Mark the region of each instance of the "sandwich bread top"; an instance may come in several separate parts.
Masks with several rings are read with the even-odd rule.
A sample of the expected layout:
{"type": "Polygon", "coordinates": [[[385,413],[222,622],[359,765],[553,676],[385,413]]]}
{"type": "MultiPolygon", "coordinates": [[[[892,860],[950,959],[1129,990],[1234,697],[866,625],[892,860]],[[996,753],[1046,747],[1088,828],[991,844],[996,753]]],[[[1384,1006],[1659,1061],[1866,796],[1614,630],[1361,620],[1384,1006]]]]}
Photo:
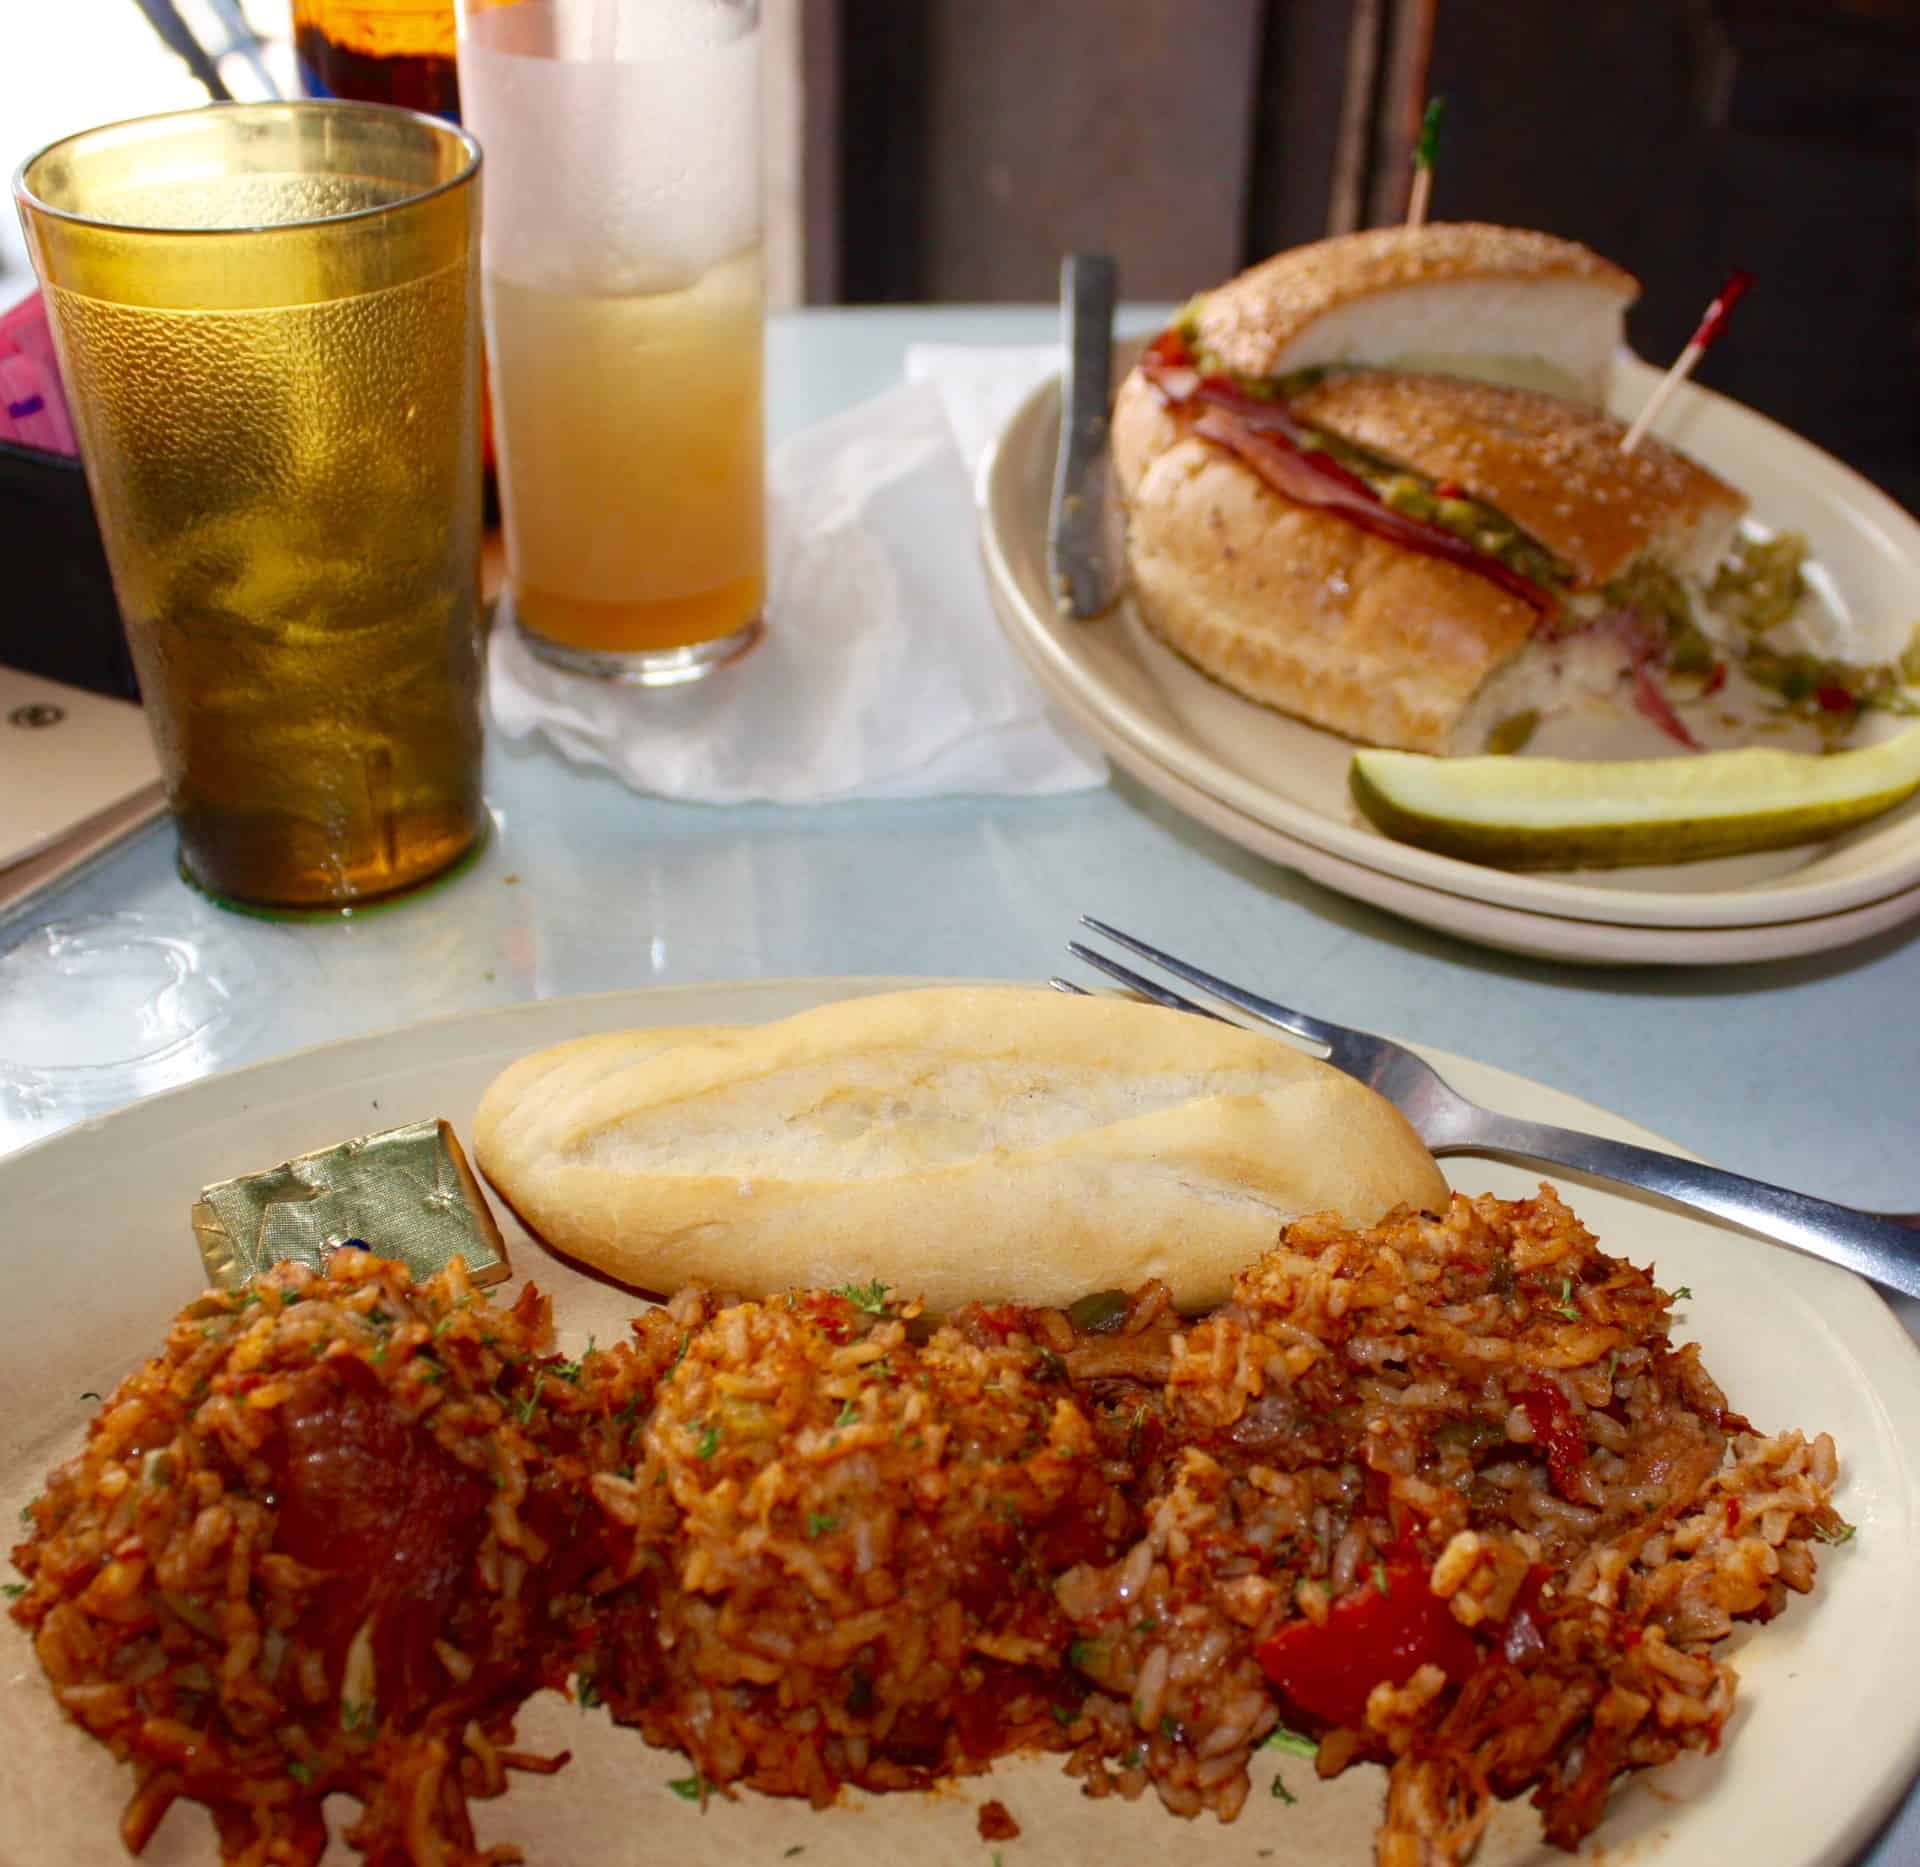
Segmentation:
{"type": "Polygon", "coordinates": [[[1624,312],[1641,290],[1632,275],[1578,243],[1541,232],[1475,223],[1429,223],[1417,228],[1397,226],[1337,236],[1277,254],[1206,295],[1192,316],[1193,342],[1218,366],[1245,377],[1268,378],[1340,362],[1440,369],[1574,395],[1595,403],[1603,400],[1610,357],[1622,340],[1624,312]]]}

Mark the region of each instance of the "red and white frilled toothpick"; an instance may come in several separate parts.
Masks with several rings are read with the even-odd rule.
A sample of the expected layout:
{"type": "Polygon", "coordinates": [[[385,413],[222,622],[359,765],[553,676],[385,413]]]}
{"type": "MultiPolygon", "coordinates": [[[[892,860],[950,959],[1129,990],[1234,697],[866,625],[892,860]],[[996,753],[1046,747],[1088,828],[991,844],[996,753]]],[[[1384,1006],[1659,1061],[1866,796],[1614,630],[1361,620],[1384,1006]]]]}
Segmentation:
{"type": "Polygon", "coordinates": [[[1712,300],[1689,341],[1627,431],[1620,444],[1622,454],[1633,453],[1679,385],[1686,380],[1708,348],[1722,333],[1733,308],[1754,281],[1751,273],[1737,269],[1731,272],[1723,288],[1712,300]]]}
{"type": "Polygon", "coordinates": [[[1432,185],[1432,175],[1440,123],[1444,110],[1444,99],[1436,96],[1427,103],[1413,155],[1413,179],[1405,225],[1412,229],[1424,225],[1429,207],[1432,185]]]}

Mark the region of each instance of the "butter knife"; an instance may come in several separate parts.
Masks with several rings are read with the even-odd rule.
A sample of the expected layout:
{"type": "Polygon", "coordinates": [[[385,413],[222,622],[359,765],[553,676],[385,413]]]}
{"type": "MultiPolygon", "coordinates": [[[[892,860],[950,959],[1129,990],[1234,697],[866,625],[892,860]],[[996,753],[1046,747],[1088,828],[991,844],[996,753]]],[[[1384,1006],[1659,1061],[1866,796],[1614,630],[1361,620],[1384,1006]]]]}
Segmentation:
{"type": "Polygon", "coordinates": [[[1062,387],[1060,434],[1048,529],[1049,574],[1056,604],[1064,614],[1087,620],[1103,614],[1118,601],[1125,575],[1110,481],[1108,446],[1113,318],[1116,298],[1116,267],[1109,255],[1075,254],[1063,260],[1061,276],[1062,337],[1067,361],[1062,387]]]}

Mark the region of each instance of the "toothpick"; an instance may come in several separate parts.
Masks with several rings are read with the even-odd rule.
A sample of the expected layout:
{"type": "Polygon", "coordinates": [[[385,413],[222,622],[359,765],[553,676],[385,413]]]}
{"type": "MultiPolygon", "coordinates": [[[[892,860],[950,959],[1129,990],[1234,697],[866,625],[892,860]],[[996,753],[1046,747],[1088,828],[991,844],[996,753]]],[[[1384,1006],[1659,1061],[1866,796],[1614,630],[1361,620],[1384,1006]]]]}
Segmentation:
{"type": "Polygon", "coordinates": [[[1695,332],[1630,427],[1620,445],[1620,453],[1630,454],[1635,450],[1680,384],[1687,379],[1709,346],[1722,334],[1732,309],[1753,282],[1753,274],[1735,268],[1722,289],[1710,303],[1695,332]]]}
{"type": "Polygon", "coordinates": [[[1433,166],[1440,122],[1444,111],[1444,98],[1434,97],[1427,105],[1413,155],[1413,180],[1405,224],[1410,228],[1417,228],[1425,224],[1431,195],[1433,166]]]}

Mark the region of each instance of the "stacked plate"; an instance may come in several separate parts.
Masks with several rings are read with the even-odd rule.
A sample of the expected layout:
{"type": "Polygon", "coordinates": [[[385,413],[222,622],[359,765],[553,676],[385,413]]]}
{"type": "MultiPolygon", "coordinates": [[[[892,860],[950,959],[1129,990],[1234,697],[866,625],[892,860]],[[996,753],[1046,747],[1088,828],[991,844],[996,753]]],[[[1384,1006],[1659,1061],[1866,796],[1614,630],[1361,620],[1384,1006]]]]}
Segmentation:
{"type": "MultiPolygon", "coordinates": [[[[1534,956],[1604,963],[1726,964],[1827,951],[1920,918],[1920,798],[1846,836],[1800,848],[1671,867],[1548,875],[1510,874],[1399,844],[1372,828],[1348,799],[1348,742],[1249,702],[1201,675],[1151,637],[1126,605],[1092,624],[1060,616],[1052,603],[1046,561],[1046,524],[1060,410],[1057,379],[1022,403],[981,465],[976,493],[990,587],[1002,623],[1019,653],[1056,700],[1131,775],[1190,816],[1248,848],[1340,892],[1479,943],[1534,956]]],[[[1689,385],[1662,416],[1662,435],[1742,488],[1769,527],[1803,533],[1830,581],[1827,600],[1898,639],[1920,615],[1920,525],[1885,495],[1812,445],[1737,403],[1689,385]]],[[[1611,399],[1616,413],[1629,417],[1657,383],[1659,373],[1623,355],[1611,399]]]]}

